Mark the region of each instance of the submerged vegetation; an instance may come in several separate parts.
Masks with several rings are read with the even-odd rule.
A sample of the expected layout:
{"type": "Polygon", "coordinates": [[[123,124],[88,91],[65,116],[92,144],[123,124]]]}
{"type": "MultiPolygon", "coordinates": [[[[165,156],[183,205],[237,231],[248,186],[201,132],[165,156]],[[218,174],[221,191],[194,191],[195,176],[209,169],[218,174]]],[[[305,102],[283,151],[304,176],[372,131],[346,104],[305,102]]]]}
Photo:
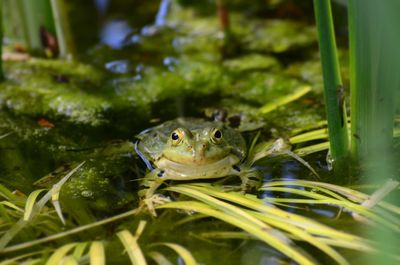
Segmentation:
{"type": "MultiPolygon", "coordinates": [[[[362,19],[356,11],[373,8],[372,0],[362,8],[358,0],[350,1],[350,41],[351,72],[347,67],[349,54],[345,45],[335,45],[329,1],[314,1],[319,35],[314,25],[312,1],[255,1],[250,5],[245,1],[138,1],[134,3],[127,1],[40,1],[40,5],[32,6],[31,1],[2,1],[5,6],[3,64],[5,80],[0,85],[0,264],[221,264],[295,263],[300,264],[364,264],[363,256],[383,259],[394,264],[400,262],[398,247],[400,216],[397,181],[389,181],[383,185],[377,178],[371,183],[362,182],[366,172],[378,172],[382,165],[349,163],[347,139],[351,140],[353,157],[365,147],[359,137],[369,133],[353,123],[365,108],[352,102],[362,100],[352,98],[351,135],[348,139],[344,91],[349,81],[361,83],[359,55],[369,51],[359,51],[355,41],[362,41],[364,30],[352,28],[362,19]],[[156,205],[157,219],[150,216],[137,194],[147,169],[134,150],[135,134],[175,117],[199,117],[222,122],[240,132],[248,143],[249,161],[259,160],[254,166],[263,183],[259,188],[245,194],[238,192],[240,181],[230,177],[214,180],[168,181],[156,191],[162,195],[163,204],[156,205]],[[261,152],[260,157],[251,157],[258,151],[268,149],[280,137],[293,148],[284,152],[261,152]],[[394,236],[393,244],[382,247],[376,235],[369,236],[365,232],[394,236]],[[329,171],[333,159],[351,170],[329,171]],[[321,55],[317,52],[317,35],[320,43],[321,55]],[[44,17],[34,15],[40,8],[44,17]],[[326,159],[328,148],[332,159],[326,159]],[[324,95],[326,100],[326,115],[323,100],[324,95]],[[341,78],[338,60],[342,66],[341,78]]],[[[385,107],[391,111],[384,126],[387,136],[382,141],[384,150],[390,149],[391,159],[397,159],[398,140],[391,137],[399,135],[398,129],[388,126],[397,111],[391,102],[385,107]]],[[[377,74],[380,85],[396,86],[396,79],[392,82],[377,74]]],[[[398,169],[380,171],[390,178],[398,176],[398,169]]],[[[377,56],[380,45],[372,43],[377,56]]],[[[347,40],[338,34],[339,43],[347,40]]]]}

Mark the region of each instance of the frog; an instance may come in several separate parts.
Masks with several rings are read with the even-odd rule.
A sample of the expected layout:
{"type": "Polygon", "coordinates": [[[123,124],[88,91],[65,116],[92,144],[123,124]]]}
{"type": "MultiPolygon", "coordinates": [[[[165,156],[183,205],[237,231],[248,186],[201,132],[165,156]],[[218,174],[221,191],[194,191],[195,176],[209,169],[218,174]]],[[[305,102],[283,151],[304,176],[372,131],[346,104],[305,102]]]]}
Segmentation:
{"type": "Polygon", "coordinates": [[[155,217],[155,205],[164,203],[167,199],[154,192],[166,181],[181,181],[215,179],[231,176],[237,176],[241,179],[240,192],[244,193],[262,183],[257,170],[252,166],[256,161],[273,154],[290,152],[290,146],[281,138],[269,145],[264,145],[260,148],[247,148],[246,141],[239,131],[219,121],[210,121],[198,118],[179,118],[174,120],[167,121],[159,125],[143,131],[137,135],[135,150],[150,171],[145,175],[140,184],[139,196],[141,201],[155,217]],[[259,149],[255,153],[251,149],[259,149]]]}

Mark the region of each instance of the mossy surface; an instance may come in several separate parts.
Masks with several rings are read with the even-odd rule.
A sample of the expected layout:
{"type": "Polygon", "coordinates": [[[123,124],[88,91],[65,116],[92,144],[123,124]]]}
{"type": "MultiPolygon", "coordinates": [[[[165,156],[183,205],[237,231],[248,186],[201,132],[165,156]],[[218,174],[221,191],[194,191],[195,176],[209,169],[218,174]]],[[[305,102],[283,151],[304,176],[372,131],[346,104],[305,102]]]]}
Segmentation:
{"type": "MultiPolygon", "coordinates": [[[[4,182],[24,191],[35,189],[33,183],[44,176],[61,176],[66,172],[57,170],[84,160],[87,164],[68,183],[62,193],[64,197],[83,201],[91,208],[104,212],[111,205],[121,207],[135,198],[126,194],[134,192],[136,182],[128,183],[144,175],[143,166],[134,154],[133,145],[135,134],[157,123],[180,116],[195,116],[206,117],[205,112],[215,109],[224,109],[231,120],[239,119],[238,128],[243,131],[262,129],[266,131],[277,128],[284,133],[298,126],[309,125],[314,121],[322,119],[321,105],[316,98],[320,95],[321,79],[316,57],[310,50],[316,46],[315,28],[304,22],[288,20],[276,16],[270,19],[249,16],[239,11],[243,3],[232,3],[231,23],[232,37],[228,43],[216,17],[211,13],[202,11],[195,6],[185,7],[172,6],[165,25],[148,25],[131,31],[118,49],[103,43],[91,46],[86,42],[78,47],[79,52],[86,47],[85,53],[80,54],[81,62],[72,62],[35,58],[24,61],[7,61],[4,66],[7,81],[0,84],[0,135],[11,132],[10,136],[0,140],[0,166],[4,173],[4,182]],[[279,108],[272,113],[262,114],[258,111],[263,105],[285,96],[307,85],[311,85],[312,91],[299,101],[279,108]],[[225,45],[233,45],[232,53],[224,53],[225,45]],[[122,147],[116,148],[115,141],[122,141],[122,147]],[[112,156],[103,150],[115,150],[112,156]]],[[[95,37],[92,33],[87,36],[92,42],[95,37]]],[[[148,10],[155,10],[152,2],[148,10]]]]}

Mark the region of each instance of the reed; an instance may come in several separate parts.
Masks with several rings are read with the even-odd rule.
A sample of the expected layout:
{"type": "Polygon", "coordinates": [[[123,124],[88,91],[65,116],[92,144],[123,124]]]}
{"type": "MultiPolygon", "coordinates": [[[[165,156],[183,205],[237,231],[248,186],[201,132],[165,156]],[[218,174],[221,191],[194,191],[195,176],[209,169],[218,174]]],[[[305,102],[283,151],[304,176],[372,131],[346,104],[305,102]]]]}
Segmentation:
{"type": "MultiPolygon", "coordinates": [[[[352,156],[362,167],[362,174],[368,182],[382,182],[397,175],[395,156],[393,150],[394,120],[396,107],[398,103],[400,84],[400,77],[397,72],[400,66],[400,55],[397,50],[400,42],[400,34],[396,26],[400,24],[398,13],[400,9],[400,2],[395,0],[388,0],[382,3],[372,0],[352,0],[348,2],[349,18],[350,56],[351,98],[351,150],[352,156]]],[[[391,233],[375,229],[367,232],[376,240],[381,242],[380,246],[384,252],[394,246],[399,244],[399,238],[391,233]]],[[[367,260],[371,264],[393,264],[384,255],[378,255],[377,259],[367,260]]]]}
{"type": "Polygon", "coordinates": [[[395,11],[400,9],[400,2],[390,0],[381,5],[371,0],[362,1],[352,0],[349,5],[350,58],[351,92],[351,118],[352,122],[351,131],[352,155],[358,160],[364,160],[376,154],[378,159],[382,154],[390,154],[392,147],[395,107],[400,85],[400,77],[398,71],[400,56],[397,46],[400,42],[400,35],[395,27],[400,23],[400,19],[395,11]]]}
{"type": "Polygon", "coordinates": [[[339,169],[343,169],[345,160],[348,155],[349,146],[348,142],[347,119],[346,108],[344,100],[344,94],[338,58],[337,54],[330,1],[328,0],[314,0],[314,7],[319,39],[320,52],[324,81],[324,89],[325,105],[327,117],[330,143],[330,152],[332,159],[334,162],[333,167],[339,169]]]}
{"type": "MultiPolygon", "coordinates": [[[[38,0],[34,1],[28,0],[16,0],[17,8],[16,12],[20,15],[21,22],[21,29],[24,33],[25,43],[29,51],[34,52],[40,52],[42,48],[41,28],[45,28],[49,32],[54,33],[55,31],[51,9],[48,0],[38,0]]],[[[13,24],[13,21],[9,22],[13,24]]]]}
{"type": "Polygon", "coordinates": [[[57,38],[59,45],[60,57],[71,60],[76,58],[75,46],[72,35],[70,27],[69,18],[67,12],[67,6],[64,0],[50,0],[56,29],[57,38]]]}

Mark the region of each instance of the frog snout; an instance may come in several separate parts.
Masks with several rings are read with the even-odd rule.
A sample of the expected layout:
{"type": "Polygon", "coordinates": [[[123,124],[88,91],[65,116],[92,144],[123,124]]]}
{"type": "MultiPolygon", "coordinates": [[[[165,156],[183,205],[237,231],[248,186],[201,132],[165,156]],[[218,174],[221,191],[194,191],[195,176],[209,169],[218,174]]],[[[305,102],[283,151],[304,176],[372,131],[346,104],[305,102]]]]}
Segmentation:
{"type": "Polygon", "coordinates": [[[196,145],[193,153],[193,156],[196,157],[204,158],[205,156],[206,151],[208,147],[208,144],[206,143],[200,143],[196,145]]]}

